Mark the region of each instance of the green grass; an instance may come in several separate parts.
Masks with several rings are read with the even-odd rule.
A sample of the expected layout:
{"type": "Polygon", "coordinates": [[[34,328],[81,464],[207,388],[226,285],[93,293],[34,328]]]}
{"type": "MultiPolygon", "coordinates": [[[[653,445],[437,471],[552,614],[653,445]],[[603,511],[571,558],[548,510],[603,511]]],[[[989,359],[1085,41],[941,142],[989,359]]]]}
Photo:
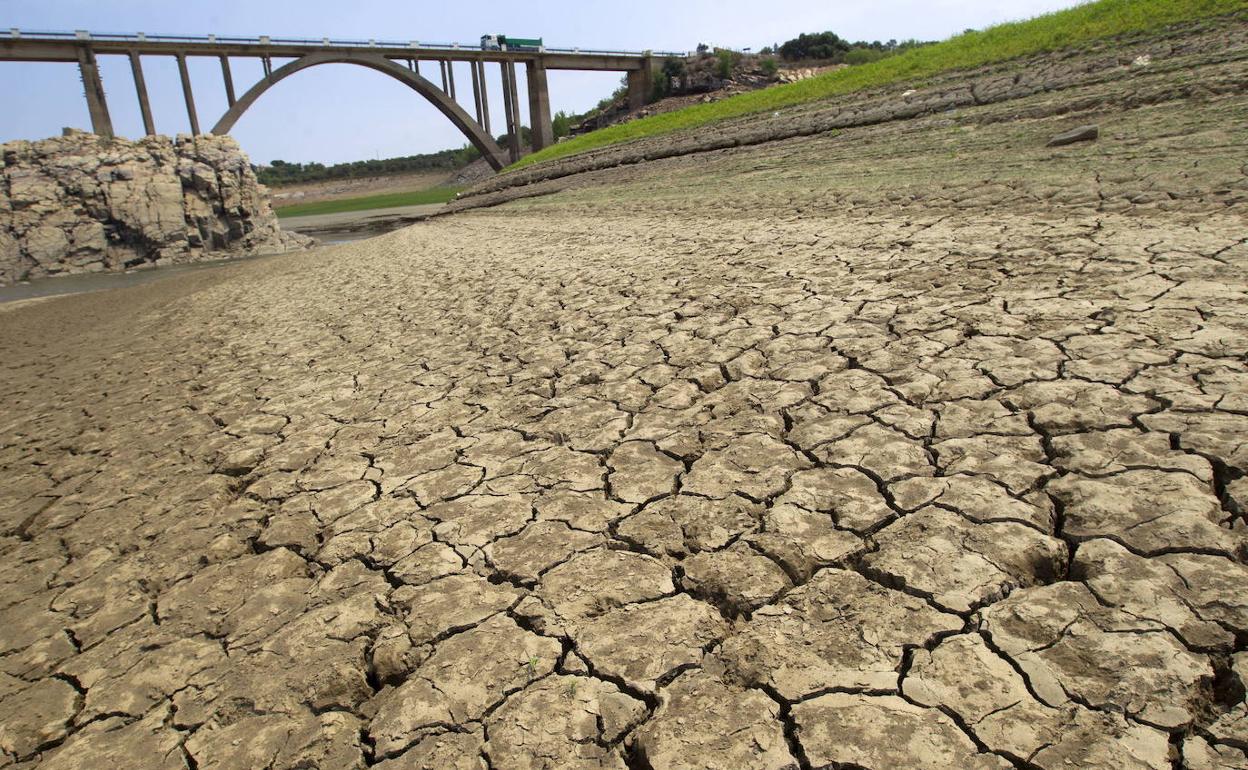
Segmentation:
{"type": "Polygon", "coordinates": [[[421,190],[359,197],[275,207],[275,211],[279,217],[288,217],[390,208],[407,206],[445,203],[453,198],[458,193],[460,188],[441,187],[421,190]]]}
{"type": "Polygon", "coordinates": [[[1177,23],[1248,10],[1248,0],[1099,0],[1069,9],[962,34],[940,43],[916,49],[872,63],[851,67],[793,83],[772,87],[600,129],[530,154],[505,170],[514,169],[610,145],[702,126],[716,121],[808,103],[864,89],[925,78],[944,71],[974,67],[1124,34],[1146,32],[1177,23]]]}

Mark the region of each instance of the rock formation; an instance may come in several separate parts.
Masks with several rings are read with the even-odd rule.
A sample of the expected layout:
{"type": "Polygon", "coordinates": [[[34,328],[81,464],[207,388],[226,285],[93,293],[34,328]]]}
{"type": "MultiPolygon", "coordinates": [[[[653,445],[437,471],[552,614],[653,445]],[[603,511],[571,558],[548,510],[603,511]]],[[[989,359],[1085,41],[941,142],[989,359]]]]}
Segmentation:
{"type": "Polygon", "coordinates": [[[259,184],[244,153],[232,138],[223,136],[154,136],[135,141],[108,139],[73,130],[60,137],[37,141],[15,141],[0,146],[0,285],[30,278],[71,273],[117,271],[152,264],[160,265],[306,248],[312,241],[304,236],[282,232],[268,201],[266,188],[259,184]]]}

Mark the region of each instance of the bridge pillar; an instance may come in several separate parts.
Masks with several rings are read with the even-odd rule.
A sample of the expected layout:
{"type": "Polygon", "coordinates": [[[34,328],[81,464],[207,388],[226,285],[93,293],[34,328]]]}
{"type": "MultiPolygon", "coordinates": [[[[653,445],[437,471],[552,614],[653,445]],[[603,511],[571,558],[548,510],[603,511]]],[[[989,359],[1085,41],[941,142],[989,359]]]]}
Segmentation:
{"type": "Polygon", "coordinates": [[[475,118],[478,125],[482,125],[481,98],[481,94],[479,74],[475,61],[469,61],[473,93],[475,118]]]}
{"type": "Polygon", "coordinates": [[[234,88],[230,66],[227,55],[220,55],[220,61],[227,99],[228,106],[232,107],[236,101],[234,88]]]}
{"type": "Polygon", "coordinates": [[[482,126],[487,134],[491,134],[489,110],[488,93],[484,61],[478,60],[474,65],[477,69],[480,86],[480,97],[482,116],[482,126]]]}
{"type": "Polygon", "coordinates": [[[456,91],[453,66],[454,62],[449,59],[446,63],[447,76],[449,85],[449,95],[452,100],[456,100],[456,91]]]}
{"type": "Polygon", "coordinates": [[[94,52],[85,46],[78,48],[78,60],[93,133],[111,139],[114,135],[103,88],[94,52]]]}
{"type": "Polygon", "coordinates": [[[439,65],[440,69],[442,90],[444,94],[449,94],[447,70],[447,62],[444,60],[439,60],[439,65]]]}
{"type": "Polygon", "coordinates": [[[553,144],[554,140],[546,69],[540,60],[531,60],[526,63],[526,71],[528,91],[532,150],[536,151],[553,144]]]}
{"type": "Polygon", "coordinates": [[[143,73],[139,54],[132,50],[129,55],[135,85],[146,136],[152,136],[156,133],[143,73]]]}
{"type": "Polygon", "coordinates": [[[508,87],[510,94],[510,98],[512,114],[512,124],[514,128],[509,143],[512,154],[514,158],[513,162],[521,157],[523,152],[522,143],[522,125],[520,103],[518,96],[518,89],[516,68],[514,62],[507,62],[509,72],[508,87]]]}
{"type": "Polygon", "coordinates": [[[520,159],[522,150],[520,131],[520,123],[516,75],[513,61],[507,60],[500,63],[502,74],[502,82],[508,139],[510,161],[514,163],[520,159]]]}
{"type": "Polygon", "coordinates": [[[200,131],[197,116],[189,74],[186,63],[186,56],[183,54],[176,55],[182,87],[184,92],[184,98],[189,119],[192,135],[200,135],[200,131]]]}
{"type": "Polygon", "coordinates": [[[649,103],[652,99],[654,87],[654,63],[651,56],[646,56],[642,62],[642,68],[628,72],[627,77],[628,101],[630,110],[637,109],[649,103]]]}

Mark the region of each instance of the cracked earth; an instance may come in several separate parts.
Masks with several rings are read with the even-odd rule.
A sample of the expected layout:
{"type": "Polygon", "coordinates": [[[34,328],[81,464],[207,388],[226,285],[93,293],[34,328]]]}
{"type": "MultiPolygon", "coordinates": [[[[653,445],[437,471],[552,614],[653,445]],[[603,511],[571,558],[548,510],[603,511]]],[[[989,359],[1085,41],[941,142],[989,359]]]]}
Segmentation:
{"type": "MultiPolygon", "coordinates": [[[[1248,227],[1248,97],[1178,92],[1124,107],[1066,92],[859,129],[675,158],[565,179],[561,192],[433,220],[369,241],[9,310],[0,315],[0,766],[20,768],[651,768],[1122,768],[1248,768],[1248,227]],[[1045,150],[1046,137],[1081,121],[1101,124],[1098,143],[1045,150]]],[[[1244,75],[1244,48],[1214,65],[1244,75]]]]}

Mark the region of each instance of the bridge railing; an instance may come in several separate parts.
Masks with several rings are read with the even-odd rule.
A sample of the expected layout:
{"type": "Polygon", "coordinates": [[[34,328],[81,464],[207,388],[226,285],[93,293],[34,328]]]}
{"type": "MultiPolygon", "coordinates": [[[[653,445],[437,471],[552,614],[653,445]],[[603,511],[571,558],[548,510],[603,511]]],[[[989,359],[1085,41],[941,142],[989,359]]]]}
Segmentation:
{"type": "MultiPolygon", "coordinates": [[[[479,44],[471,44],[373,39],[367,40],[325,38],[294,38],[265,36],[249,37],[214,35],[184,35],[131,33],[103,33],[80,30],[72,32],[33,30],[10,28],[9,39],[68,41],[93,40],[112,42],[214,44],[281,46],[307,46],[409,49],[443,51],[481,50],[479,44]]],[[[685,52],[611,50],[605,49],[543,47],[542,52],[562,54],[585,55],[684,57],[685,52]]]]}

